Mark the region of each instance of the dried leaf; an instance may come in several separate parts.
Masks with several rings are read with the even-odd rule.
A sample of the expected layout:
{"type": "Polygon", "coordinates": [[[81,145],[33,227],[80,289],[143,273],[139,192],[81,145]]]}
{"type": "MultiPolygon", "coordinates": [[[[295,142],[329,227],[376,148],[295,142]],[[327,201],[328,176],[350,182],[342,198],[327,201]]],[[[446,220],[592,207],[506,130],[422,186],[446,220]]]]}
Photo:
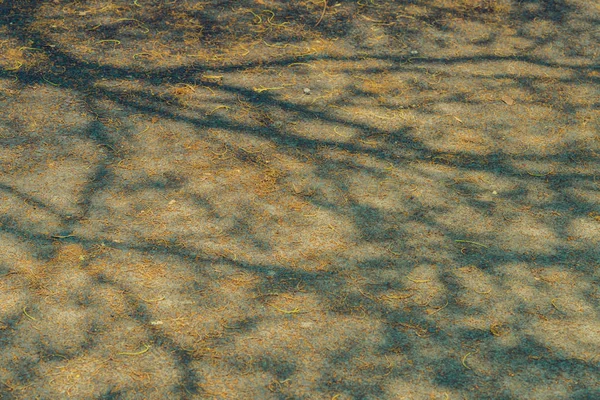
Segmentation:
{"type": "Polygon", "coordinates": [[[507,104],[507,105],[511,106],[515,104],[515,101],[510,97],[506,95],[505,95],[501,97],[501,100],[507,104]]]}

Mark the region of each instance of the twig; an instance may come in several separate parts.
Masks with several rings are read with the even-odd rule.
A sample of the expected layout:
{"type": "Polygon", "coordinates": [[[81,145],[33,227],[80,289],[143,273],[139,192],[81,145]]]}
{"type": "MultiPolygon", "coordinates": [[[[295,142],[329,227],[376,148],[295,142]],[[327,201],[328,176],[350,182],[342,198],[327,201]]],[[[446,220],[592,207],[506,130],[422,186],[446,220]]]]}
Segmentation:
{"type": "Polygon", "coordinates": [[[123,355],[134,356],[143,354],[147,352],[151,347],[150,345],[144,344],[144,349],[141,350],[137,352],[120,352],[116,354],[118,355],[123,355]]]}
{"type": "Polygon", "coordinates": [[[286,88],[284,87],[261,87],[259,88],[255,87],[252,89],[256,92],[260,93],[264,91],[273,90],[278,90],[286,88]]]}
{"type": "Polygon", "coordinates": [[[444,305],[440,307],[435,309],[435,310],[428,313],[430,315],[432,315],[440,311],[445,308],[449,305],[449,301],[447,300],[445,305],[444,303],[444,305]]]}
{"type": "Polygon", "coordinates": [[[121,42],[120,40],[112,39],[107,39],[103,40],[99,40],[98,43],[106,43],[110,42],[112,43],[119,44],[120,46],[121,42]]]}
{"type": "Polygon", "coordinates": [[[471,369],[466,363],[466,361],[467,357],[471,355],[473,353],[469,352],[462,358],[462,365],[467,369],[471,370],[471,369]]]}
{"type": "Polygon", "coordinates": [[[302,311],[298,308],[296,308],[292,310],[285,310],[277,307],[273,305],[270,305],[270,306],[278,311],[279,311],[286,314],[291,314],[306,313],[306,311],[302,311]]]}
{"type": "Polygon", "coordinates": [[[23,314],[30,319],[35,321],[37,319],[33,317],[27,313],[26,308],[25,306],[23,309],[23,314]]]}
{"type": "Polygon", "coordinates": [[[67,235],[52,235],[51,237],[55,239],[63,239],[71,237],[75,237],[77,235],[71,234],[67,235]]]}
{"type": "Polygon", "coordinates": [[[323,0],[323,9],[321,13],[320,17],[315,25],[315,27],[319,25],[321,22],[325,14],[327,7],[327,0],[323,0]]]}
{"type": "Polygon", "coordinates": [[[556,300],[558,299],[554,298],[552,300],[551,298],[551,303],[554,308],[559,311],[563,311],[556,305],[556,300]]]}

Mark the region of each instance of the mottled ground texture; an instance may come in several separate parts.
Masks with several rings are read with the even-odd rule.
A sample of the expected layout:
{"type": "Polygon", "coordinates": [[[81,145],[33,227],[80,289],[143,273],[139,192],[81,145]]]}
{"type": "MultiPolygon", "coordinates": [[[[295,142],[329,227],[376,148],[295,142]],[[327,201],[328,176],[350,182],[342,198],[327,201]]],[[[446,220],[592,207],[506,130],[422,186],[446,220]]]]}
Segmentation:
{"type": "Polygon", "coordinates": [[[0,0],[0,399],[599,399],[600,391],[600,2],[592,0],[272,0],[207,1],[159,0],[0,0]]]}

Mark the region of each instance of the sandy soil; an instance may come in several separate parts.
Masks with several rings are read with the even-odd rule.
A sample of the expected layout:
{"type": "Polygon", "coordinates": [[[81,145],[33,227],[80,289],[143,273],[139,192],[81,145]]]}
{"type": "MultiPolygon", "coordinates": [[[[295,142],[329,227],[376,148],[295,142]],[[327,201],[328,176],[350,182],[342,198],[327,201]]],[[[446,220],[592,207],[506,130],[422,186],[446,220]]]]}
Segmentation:
{"type": "Polygon", "coordinates": [[[600,67],[600,2],[585,0],[502,0],[158,1],[20,1],[0,1],[0,399],[600,399],[600,67]]]}

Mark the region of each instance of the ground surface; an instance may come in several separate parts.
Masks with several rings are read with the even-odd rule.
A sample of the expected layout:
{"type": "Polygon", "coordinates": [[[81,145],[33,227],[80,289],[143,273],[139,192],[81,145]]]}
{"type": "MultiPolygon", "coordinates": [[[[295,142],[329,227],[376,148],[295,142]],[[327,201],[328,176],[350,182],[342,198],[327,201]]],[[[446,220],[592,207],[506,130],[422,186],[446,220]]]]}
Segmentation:
{"type": "Polygon", "coordinates": [[[3,1],[0,7],[0,398],[144,399],[587,399],[600,398],[600,102],[600,2],[585,0],[248,1],[3,1]]]}

